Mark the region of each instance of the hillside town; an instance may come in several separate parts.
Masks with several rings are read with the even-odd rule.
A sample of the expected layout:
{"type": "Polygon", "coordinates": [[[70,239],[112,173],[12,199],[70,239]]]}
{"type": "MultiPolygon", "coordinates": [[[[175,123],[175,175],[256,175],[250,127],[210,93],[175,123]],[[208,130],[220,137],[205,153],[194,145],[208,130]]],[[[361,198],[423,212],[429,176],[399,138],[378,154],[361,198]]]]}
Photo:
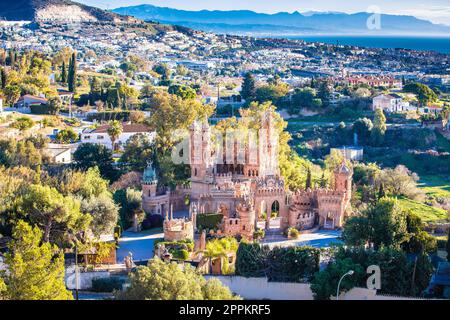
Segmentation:
{"type": "Polygon", "coordinates": [[[450,54],[402,49],[381,49],[303,41],[214,34],[179,26],[129,19],[125,21],[64,21],[48,19],[32,21],[0,21],[0,300],[59,300],[106,299],[129,300],[379,300],[450,299],[450,54]],[[368,267],[378,265],[382,273],[381,284],[366,287],[368,267]]]}

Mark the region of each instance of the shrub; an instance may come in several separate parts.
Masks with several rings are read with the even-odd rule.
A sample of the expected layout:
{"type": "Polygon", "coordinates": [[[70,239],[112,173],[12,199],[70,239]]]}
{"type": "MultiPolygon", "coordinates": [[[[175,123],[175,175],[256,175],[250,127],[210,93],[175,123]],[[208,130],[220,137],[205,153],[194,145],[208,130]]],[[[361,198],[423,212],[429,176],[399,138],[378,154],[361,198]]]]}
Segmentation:
{"type": "Polygon", "coordinates": [[[287,236],[292,239],[297,239],[299,237],[300,233],[296,228],[290,227],[292,228],[289,228],[287,232],[287,236]]]}
{"type": "Polygon", "coordinates": [[[254,232],[253,237],[256,240],[263,239],[265,236],[265,230],[261,229],[259,229],[254,232]]]}
{"type": "Polygon", "coordinates": [[[276,248],[272,249],[267,256],[268,276],[269,281],[294,282],[305,282],[310,280],[315,273],[319,271],[320,251],[318,248],[306,247],[298,247],[276,248]]]}
{"type": "Polygon", "coordinates": [[[189,252],[185,249],[180,249],[176,250],[177,249],[173,250],[169,250],[169,251],[174,259],[185,260],[189,259],[189,252]]]}
{"type": "Polygon", "coordinates": [[[238,248],[236,256],[236,263],[235,265],[236,275],[247,277],[262,277],[266,276],[267,262],[267,255],[270,249],[266,246],[261,246],[257,243],[249,243],[241,241],[238,248]]]}
{"type": "Polygon", "coordinates": [[[158,228],[162,227],[163,223],[163,219],[161,215],[156,214],[152,214],[152,215],[147,216],[143,221],[141,225],[142,229],[147,230],[153,228],[158,228]]]}
{"type": "Polygon", "coordinates": [[[121,290],[122,286],[125,282],[125,280],[121,278],[117,277],[111,277],[107,278],[101,278],[93,279],[92,282],[92,291],[97,292],[112,292],[115,290],[121,290]]]}
{"type": "Polygon", "coordinates": [[[197,217],[197,228],[200,229],[214,229],[218,228],[219,224],[222,222],[223,216],[222,214],[198,214],[197,217]]]}

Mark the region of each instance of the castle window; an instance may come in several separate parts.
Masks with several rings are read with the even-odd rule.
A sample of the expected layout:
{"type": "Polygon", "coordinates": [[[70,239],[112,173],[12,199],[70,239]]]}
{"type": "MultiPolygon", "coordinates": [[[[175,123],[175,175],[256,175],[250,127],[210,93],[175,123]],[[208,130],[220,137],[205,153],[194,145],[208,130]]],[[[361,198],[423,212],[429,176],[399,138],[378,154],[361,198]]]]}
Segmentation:
{"type": "Polygon", "coordinates": [[[245,231],[245,225],[243,225],[243,231],[245,231]]]}
{"type": "Polygon", "coordinates": [[[231,226],[233,221],[231,220],[230,220],[230,224],[231,226]]]}
{"type": "Polygon", "coordinates": [[[194,171],[194,176],[197,176],[197,168],[195,168],[194,171]]]}

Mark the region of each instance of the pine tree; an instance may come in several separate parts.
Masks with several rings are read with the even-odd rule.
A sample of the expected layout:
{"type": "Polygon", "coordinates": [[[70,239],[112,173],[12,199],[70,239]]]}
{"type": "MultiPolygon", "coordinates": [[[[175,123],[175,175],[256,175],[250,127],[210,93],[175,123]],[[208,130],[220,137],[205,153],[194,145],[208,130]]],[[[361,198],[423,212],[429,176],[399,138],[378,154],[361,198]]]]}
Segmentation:
{"type": "Polygon", "coordinates": [[[42,231],[37,227],[33,227],[21,220],[16,223],[13,233],[13,240],[9,245],[9,252],[5,254],[5,262],[8,267],[8,273],[4,273],[3,295],[6,299],[15,300],[73,300],[71,292],[66,289],[64,281],[64,257],[62,252],[55,246],[47,242],[42,243],[42,231]]]}
{"type": "Polygon", "coordinates": [[[243,99],[244,99],[248,102],[250,102],[255,99],[256,95],[256,89],[255,80],[252,74],[251,73],[247,73],[244,78],[244,80],[242,86],[241,95],[243,99]]]}
{"type": "Polygon", "coordinates": [[[311,170],[308,166],[307,172],[306,183],[305,188],[306,190],[311,189],[312,185],[312,181],[311,170]]]}
{"type": "Polygon", "coordinates": [[[62,63],[61,77],[61,81],[62,83],[66,83],[67,81],[67,72],[65,62],[62,63]]]}

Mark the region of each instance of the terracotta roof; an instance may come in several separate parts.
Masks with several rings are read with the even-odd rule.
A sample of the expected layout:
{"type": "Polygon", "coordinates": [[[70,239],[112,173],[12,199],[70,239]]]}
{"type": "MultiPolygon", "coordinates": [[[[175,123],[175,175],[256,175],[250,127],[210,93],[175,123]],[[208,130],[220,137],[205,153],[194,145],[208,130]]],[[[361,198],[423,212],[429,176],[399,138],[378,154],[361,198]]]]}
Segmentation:
{"type": "Polygon", "coordinates": [[[36,100],[47,102],[47,99],[42,97],[35,96],[27,94],[28,95],[25,95],[19,98],[21,99],[18,100],[24,100],[24,98],[30,98],[36,100]]]}

